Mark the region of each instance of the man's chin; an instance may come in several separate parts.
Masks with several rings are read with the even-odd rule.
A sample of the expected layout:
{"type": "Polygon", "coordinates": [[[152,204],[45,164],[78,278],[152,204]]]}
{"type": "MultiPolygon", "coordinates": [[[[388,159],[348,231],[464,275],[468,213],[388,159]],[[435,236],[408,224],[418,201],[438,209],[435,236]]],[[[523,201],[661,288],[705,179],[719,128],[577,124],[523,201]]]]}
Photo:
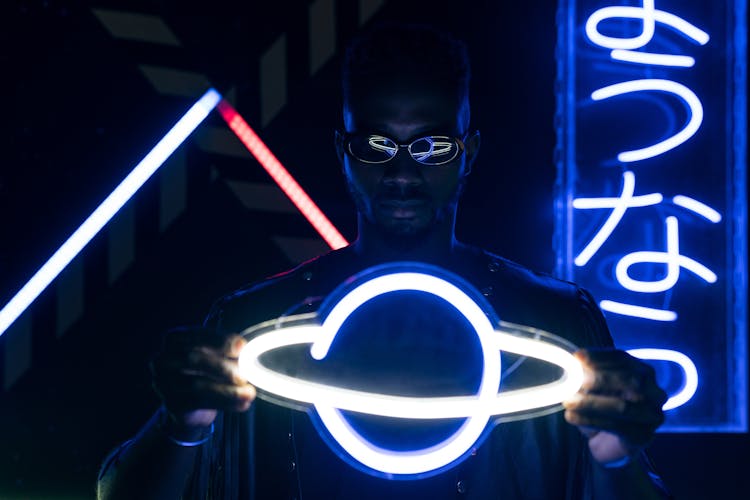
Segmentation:
{"type": "Polygon", "coordinates": [[[378,221],[377,226],[384,238],[391,242],[408,246],[413,243],[423,240],[424,237],[432,231],[435,225],[433,221],[426,221],[415,218],[407,218],[403,219],[390,219],[386,221],[378,221]]]}

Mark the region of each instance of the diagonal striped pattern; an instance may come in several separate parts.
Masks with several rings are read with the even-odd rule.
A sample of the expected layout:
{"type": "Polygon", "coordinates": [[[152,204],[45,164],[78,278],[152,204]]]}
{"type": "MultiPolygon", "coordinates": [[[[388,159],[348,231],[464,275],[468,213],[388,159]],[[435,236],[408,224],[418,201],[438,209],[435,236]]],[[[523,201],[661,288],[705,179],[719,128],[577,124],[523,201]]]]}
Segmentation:
{"type": "Polygon", "coordinates": [[[279,113],[286,103],[287,69],[287,60],[286,35],[282,33],[260,58],[260,99],[261,121],[262,128],[267,126],[274,117],[279,113]]]}
{"type": "Polygon", "coordinates": [[[314,75],[327,61],[331,59],[335,52],[336,38],[335,23],[336,22],[334,0],[317,0],[309,6],[309,45],[310,75],[314,75]]]}
{"type": "Polygon", "coordinates": [[[138,67],[149,82],[159,94],[188,98],[193,99],[198,97],[211,87],[210,81],[205,75],[195,72],[161,66],[141,65],[138,67]]]}
{"type": "Polygon", "coordinates": [[[80,258],[73,260],[68,266],[60,275],[56,283],[56,335],[58,338],[63,336],[70,327],[83,315],[84,309],[84,273],[83,260],[80,258]]]}
{"type": "Polygon", "coordinates": [[[5,341],[3,372],[4,388],[6,390],[13,386],[31,366],[32,358],[32,321],[31,316],[28,311],[17,319],[15,323],[11,326],[5,341]]]}
{"type": "Polygon", "coordinates": [[[180,46],[181,44],[177,37],[162,19],[156,16],[133,12],[118,11],[105,9],[92,9],[92,12],[114,38],[173,46],[180,46]]]}
{"type": "Polygon", "coordinates": [[[366,24],[377,12],[385,4],[385,0],[359,0],[359,22],[360,26],[366,24]]]}
{"type": "Polygon", "coordinates": [[[225,183],[247,209],[255,211],[276,213],[297,214],[297,209],[291,201],[281,192],[277,186],[267,183],[261,183],[234,181],[229,180],[225,183]]]}
{"type": "MultiPolygon", "coordinates": [[[[169,50],[185,50],[177,35],[161,17],[145,13],[101,8],[90,11],[110,36],[123,42],[159,45],[169,50]]],[[[288,52],[286,33],[281,33],[259,58],[259,105],[261,126],[269,124],[287,104],[288,52]]],[[[60,337],[82,318],[85,312],[85,260],[80,257],[67,263],[55,284],[55,334],[60,337]]],[[[164,232],[179,218],[188,205],[188,185],[187,164],[184,151],[178,151],[159,171],[158,229],[164,232]]],[[[309,75],[315,75],[336,53],[336,0],[315,0],[308,7],[308,36],[309,75]]],[[[157,94],[179,98],[195,98],[211,87],[210,79],[203,73],[175,67],[171,62],[156,64],[151,59],[136,66],[157,94]]],[[[29,311],[9,322],[0,310],[0,336],[6,329],[10,331],[3,346],[4,364],[3,383],[5,389],[12,387],[31,366],[32,356],[31,328],[32,316],[29,311]]],[[[135,262],[136,230],[135,211],[132,206],[117,216],[107,230],[107,278],[111,285],[135,262]]],[[[247,209],[260,213],[295,214],[296,210],[287,198],[283,196],[273,184],[234,179],[223,179],[230,190],[247,209]]],[[[200,150],[215,157],[246,158],[250,155],[237,138],[226,128],[204,127],[194,140],[200,150]]],[[[292,262],[301,262],[328,249],[321,239],[281,235],[269,235],[283,254],[292,262]]],[[[358,22],[365,25],[384,4],[386,0],[358,0],[358,22]]],[[[231,103],[236,103],[234,92],[230,90],[225,96],[231,103]]],[[[337,245],[347,244],[339,235],[332,240],[337,245]]],[[[212,173],[219,171],[213,166],[212,173]]]]}

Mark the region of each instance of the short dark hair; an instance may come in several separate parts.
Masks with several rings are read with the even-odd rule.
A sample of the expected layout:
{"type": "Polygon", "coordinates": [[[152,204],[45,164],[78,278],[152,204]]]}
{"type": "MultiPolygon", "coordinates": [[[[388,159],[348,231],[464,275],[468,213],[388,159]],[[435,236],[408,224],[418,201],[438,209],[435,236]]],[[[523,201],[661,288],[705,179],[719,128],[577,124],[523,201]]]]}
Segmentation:
{"type": "Polygon", "coordinates": [[[350,43],[345,53],[342,69],[342,92],[345,107],[349,102],[352,96],[372,82],[384,77],[392,78],[396,75],[404,75],[425,77],[435,81],[455,91],[460,103],[469,96],[470,66],[467,47],[464,42],[432,26],[408,23],[381,23],[355,37],[350,43]]]}

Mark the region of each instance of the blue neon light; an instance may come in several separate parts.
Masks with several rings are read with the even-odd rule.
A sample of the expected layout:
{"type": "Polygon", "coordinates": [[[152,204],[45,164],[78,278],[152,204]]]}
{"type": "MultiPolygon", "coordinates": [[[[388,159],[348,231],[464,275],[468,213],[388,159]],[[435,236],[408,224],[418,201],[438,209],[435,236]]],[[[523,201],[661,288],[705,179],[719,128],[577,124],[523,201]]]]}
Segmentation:
{"type": "Polygon", "coordinates": [[[645,348],[627,350],[630,354],[641,359],[648,360],[668,361],[677,364],[682,370],[684,377],[684,382],[676,394],[670,396],[663,406],[663,410],[670,410],[678,407],[688,402],[693,396],[697,390],[699,382],[699,378],[696,366],[689,357],[677,351],[667,349],[645,348]]]}
{"type": "MultiPolygon", "coordinates": [[[[560,0],[557,115],[559,148],[555,241],[559,276],[582,284],[598,298],[617,344],[662,367],[679,365],[683,384],[664,407],[670,411],[662,431],[747,431],[747,328],[746,143],[746,0],[686,3],[675,0],[560,0]]],[[[660,374],[671,379],[679,372],[664,367],[660,374]]]]}
{"type": "Polygon", "coordinates": [[[661,66],[686,67],[690,67],[694,66],[695,62],[694,58],[687,56],[664,54],[658,54],[618,49],[614,49],[611,53],[611,59],[638,64],[645,64],[661,66]]]}
{"type": "Polygon", "coordinates": [[[0,311],[0,335],[2,335],[23,312],[42,292],[156,171],[206,117],[221,99],[220,94],[211,88],[200,98],[106,198],[32,277],[0,311]]]}
{"type": "Polygon", "coordinates": [[[643,0],[643,7],[621,6],[614,6],[601,8],[590,15],[585,26],[586,35],[592,43],[602,47],[625,50],[641,48],[647,44],[653,39],[655,32],[655,25],[657,21],[666,25],[701,45],[705,45],[711,39],[707,33],[674,14],[655,9],[655,0],[643,0]],[[615,18],[625,18],[638,20],[642,22],[642,32],[638,36],[630,38],[610,37],[602,35],[598,30],[598,26],[602,21],[615,18]]]}
{"type": "Polygon", "coordinates": [[[676,321],[678,316],[674,311],[652,308],[630,304],[622,303],[610,300],[602,300],[599,304],[602,310],[607,311],[626,316],[655,321],[676,321]]]}
{"type": "Polygon", "coordinates": [[[621,194],[618,198],[578,198],[573,201],[573,207],[577,209],[612,208],[612,212],[596,235],[579,254],[575,259],[575,265],[580,266],[585,266],[612,233],[625,214],[626,210],[631,207],[642,207],[661,203],[663,197],[659,192],[646,195],[633,196],[635,188],[635,175],[627,170],[623,175],[623,186],[621,194]]]}
{"type": "Polygon", "coordinates": [[[721,222],[722,218],[721,214],[717,211],[709,206],[695,199],[682,195],[677,195],[672,198],[673,203],[686,209],[698,214],[713,223],[717,223],[721,222]]]}
{"type": "Polygon", "coordinates": [[[677,217],[666,217],[667,243],[667,251],[638,251],[627,254],[618,261],[615,270],[617,281],[625,288],[634,292],[649,293],[664,292],[670,290],[676,285],[680,275],[680,268],[683,267],[692,272],[708,283],[716,283],[717,275],[705,266],[695,260],[680,254],[679,245],[679,230],[677,217]],[[657,280],[641,280],[630,278],[629,269],[632,265],[645,263],[664,264],[668,267],[666,276],[657,280]]]}
{"type": "Polygon", "coordinates": [[[647,91],[659,91],[671,93],[681,98],[688,106],[690,111],[688,122],[684,128],[666,140],[645,148],[620,153],[617,157],[619,161],[626,163],[644,160],[663,154],[689,140],[699,129],[703,120],[703,108],[700,100],[691,90],[683,85],[672,81],[659,79],[643,79],[614,84],[594,91],[590,96],[595,102],[628,93],[647,91]]]}

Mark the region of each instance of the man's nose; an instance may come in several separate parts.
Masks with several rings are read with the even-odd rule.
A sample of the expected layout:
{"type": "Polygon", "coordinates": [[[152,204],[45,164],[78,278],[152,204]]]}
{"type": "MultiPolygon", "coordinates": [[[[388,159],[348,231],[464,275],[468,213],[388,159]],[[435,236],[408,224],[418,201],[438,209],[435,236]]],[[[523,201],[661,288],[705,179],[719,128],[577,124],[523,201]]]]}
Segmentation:
{"type": "Polygon", "coordinates": [[[386,168],[383,181],[388,185],[394,186],[405,187],[418,185],[423,182],[419,163],[411,157],[407,149],[402,147],[392,159],[386,163],[386,168]]]}

